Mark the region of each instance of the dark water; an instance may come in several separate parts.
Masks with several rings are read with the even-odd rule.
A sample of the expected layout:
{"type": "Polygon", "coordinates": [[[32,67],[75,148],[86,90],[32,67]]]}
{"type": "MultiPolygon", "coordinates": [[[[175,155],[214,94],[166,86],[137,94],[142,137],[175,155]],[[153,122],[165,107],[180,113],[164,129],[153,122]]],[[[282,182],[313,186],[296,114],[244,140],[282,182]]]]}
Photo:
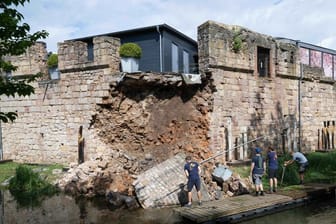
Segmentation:
{"type": "MultiPolygon", "coordinates": [[[[1,196],[0,224],[15,223],[19,224],[58,223],[102,224],[108,223],[119,224],[180,224],[185,223],[180,217],[175,214],[171,208],[161,209],[151,209],[149,210],[139,209],[131,211],[123,209],[113,209],[104,199],[91,201],[81,200],[76,200],[73,198],[62,194],[49,198],[45,199],[39,207],[20,207],[13,198],[8,191],[4,191],[1,196]]],[[[267,224],[265,223],[277,224],[284,223],[289,224],[293,223],[298,224],[336,224],[336,200],[329,200],[331,201],[314,203],[282,212],[242,222],[244,224],[267,224]]]]}
{"type": "Polygon", "coordinates": [[[295,208],[290,209],[282,212],[269,215],[243,222],[241,224],[297,224],[336,224],[336,199],[329,198],[329,199],[322,201],[315,201],[310,203],[306,205],[295,208]]]}

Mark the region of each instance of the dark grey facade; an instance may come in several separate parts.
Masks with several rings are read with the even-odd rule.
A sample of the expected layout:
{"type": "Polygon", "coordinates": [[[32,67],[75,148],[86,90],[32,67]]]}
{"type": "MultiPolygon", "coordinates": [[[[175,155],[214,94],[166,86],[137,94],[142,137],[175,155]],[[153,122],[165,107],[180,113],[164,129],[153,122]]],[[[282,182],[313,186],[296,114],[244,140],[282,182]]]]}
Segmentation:
{"type": "MultiPolygon", "coordinates": [[[[194,40],[166,24],[162,24],[158,25],[140,28],[105,34],[97,35],[95,36],[111,36],[120,38],[121,44],[131,42],[139,44],[142,49],[142,56],[139,62],[139,71],[164,72],[195,73],[198,73],[198,49],[197,42],[194,40]]],[[[93,51],[93,46],[92,42],[93,36],[89,37],[74,39],[76,40],[83,41],[88,43],[89,59],[94,57],[90,52],[91,48],[93,51]]]]}

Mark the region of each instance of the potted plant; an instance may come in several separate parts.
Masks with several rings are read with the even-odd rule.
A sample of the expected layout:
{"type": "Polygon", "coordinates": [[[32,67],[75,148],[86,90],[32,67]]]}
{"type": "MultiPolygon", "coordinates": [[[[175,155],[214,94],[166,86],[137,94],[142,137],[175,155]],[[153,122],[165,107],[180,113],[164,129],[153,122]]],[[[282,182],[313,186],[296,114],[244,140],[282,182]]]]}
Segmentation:
{"type": "Polygon", "coordinates": [[[59,55],[51,53],[53,54],[50,54],[47,61],[48,67],[49,72],[51,80],[52,79],[59,79],[58,64],[58,56],[59,55]]]}
{"type": "Polygon", "coordinates": [[[122,71],[125,72],[135,72],[139,71],[139,58],[140,58],[142,54],[142,50],[140,46],[138,44],[134,43],[125,43],[120,46],[119,52],[121,59],[121,63],[122,71]]]}

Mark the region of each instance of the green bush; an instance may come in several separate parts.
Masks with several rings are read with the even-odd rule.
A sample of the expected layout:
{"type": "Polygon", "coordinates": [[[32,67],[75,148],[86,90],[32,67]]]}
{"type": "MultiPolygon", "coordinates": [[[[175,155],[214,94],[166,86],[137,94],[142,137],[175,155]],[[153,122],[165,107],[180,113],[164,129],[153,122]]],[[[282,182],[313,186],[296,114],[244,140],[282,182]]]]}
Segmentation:
{"type": "Polygon", "coordinates": [[[56,54],[51,54],[48,58],[47,63],[49,68],[54,68],[58,66],[58,55],[56,54]]]}
{"type": "Polygon", "coordinates": [[[16,170],[14,177],[10,180],[9,185],[9,189],[14,198],[16,199],[19,205],[24,206],[32,206],[40,204],[44,196],[52,196],[57,192],[57,188],[49,183],[44,179],[42,179],[39,173],[33,171],[29,166],[19,165],[16,170]]]}
{"type": "Polygon", "coordinates": [[[336,151],[331,151],[333,152],[323,152],[325,153],[318,152],[310,153],[306,156],[309,162],[309,166],[307,171],[306,178],[308,181],[315,182],[328,182],[335,183],[336,181],[336,151]]]}
{"type": "Polygon", "coordinates": [[[142,50],[140,46],[138,44],[134,43],[125,43],[120,46],[119,53],[121,57],[127,57],[140,58],[142,54],[142,50]]]}

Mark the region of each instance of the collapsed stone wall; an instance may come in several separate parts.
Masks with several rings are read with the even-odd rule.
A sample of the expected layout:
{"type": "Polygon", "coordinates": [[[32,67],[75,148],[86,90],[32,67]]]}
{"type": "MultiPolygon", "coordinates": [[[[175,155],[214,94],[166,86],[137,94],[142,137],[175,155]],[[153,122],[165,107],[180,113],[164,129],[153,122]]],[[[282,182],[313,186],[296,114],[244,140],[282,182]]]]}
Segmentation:
{"type": "Polygon", "coordinates": [[[182,81],[179,74],[173,75],[167,75],[147,73],[141,74],[127,75],[122,83],[111,85],[111,93],[113,100],[110,105],[102,105],[97,108],[97,113],[94,119],[92,127],[98,130],[98,136],[113,149],[120,149],[132,153],[138,157],[143,157],[147,154],[150,153],[157,162],[161,162],[166,159],[179,152],[184,151],[195,154],[195,156],[202,160],[208,157],[208,113],[211,106],[211,90],[204,84],[201,88],[199,85],[191,86],[181,85],[182,81]],[[152,83],[149,79],[156,79],[152,83]],[[148,79],[144,82],[140,81],[148,79]]]}
{"type": "MultiPolygon", "coordinates": [[[[207,158],[211,155],[208,149],[209,136],[208,114],[212,107],[212,92],[206,80],[202,85],[185,85],[180,74],[169,74],[149,73],[127,74],[119,72],[119,56],[117,50],[120,44],[119,40],[109,37],[98,37],[93,39],[94,47],[94,61],[88,60],[87,43],[76,41],[66,41],[60,44],[58,53],[60,80],[46,80],[34,83],[35,93],[28,97],[2,97],[1,102],[2,111],[17,111],[19,116],[14,123],[3,124],[3,148],[4,158],[27,163],[60,163],[65,165],[77,163],[78,159],[78,148],[79,128],[83,127],[85,161],[89,162],[98,158],[111,158],[105,164],[120,164],[104,171],[94,181],[83,180],[83,173],[91,173],[90,169],[86,169],[82,172],[75,170],[74,175],[83,181],[77,182],[75,191],[90,195],[103,192],[99,189],[109,189],[121,192],[128,192],[134,180],[133,176],[182,151],[192,155],[199,161],[207,158]],[[99,184],[91,190],[90,185],[92,181],[99,184]],[[117,158],[113,152],[125,152],[117,158]]],[[[73,188],[72,176],[69,182],[65,181],[63,187],[73,188]]]]}

